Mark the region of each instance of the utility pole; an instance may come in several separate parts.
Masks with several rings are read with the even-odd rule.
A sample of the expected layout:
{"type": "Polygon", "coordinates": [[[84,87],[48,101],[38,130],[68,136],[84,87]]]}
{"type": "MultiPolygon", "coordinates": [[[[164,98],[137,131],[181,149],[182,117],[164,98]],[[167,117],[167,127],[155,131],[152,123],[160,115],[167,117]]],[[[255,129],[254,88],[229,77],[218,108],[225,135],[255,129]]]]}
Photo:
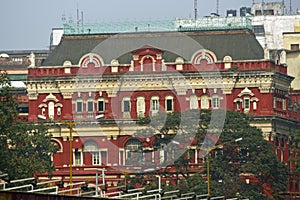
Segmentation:
{"type": "MultiPolygon", "coordinates": [[[[72,166],[73,162],[73,149],[72,145],[73,141],[72,129],[73,129],[74,122],[70,121],[71,122],[67,122],[69,126],[70,131],[69,133],[69,137],[70,155],[69,159],[70,159],[69,161],[70,173],[69,177],[70,181],[69,180],[70,184],[70,189],[72,189],[72,170],[73,164],[72,166]]],[[[72,195],[72,190],[70,190],[70,194],[72,195]]]]}
{"type": "Polygon", "coordinates": [[[73,179],[72,177],[73,173],[72,175],[73,161],[73,145],[72,147],[73,139],[73,125],[75,125],[75,122],[73,121],[65,121],[67,122],[62,122],[67,125],[68,125],[69,131],[69,180],[70,184],[69,182],[70,188],[70,195],[72,195],[72,181],[73,179]]]}

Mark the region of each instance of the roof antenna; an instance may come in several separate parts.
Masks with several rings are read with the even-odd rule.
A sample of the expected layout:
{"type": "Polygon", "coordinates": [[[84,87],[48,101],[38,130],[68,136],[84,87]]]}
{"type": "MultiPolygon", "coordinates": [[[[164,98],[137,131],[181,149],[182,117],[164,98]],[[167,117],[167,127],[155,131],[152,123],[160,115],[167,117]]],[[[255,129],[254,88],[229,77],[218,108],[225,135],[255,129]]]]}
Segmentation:
{"type": "Polygon", "coordinates": [[[84,31],[83,28],[84,30],[83,26],[84,28],[83,15],[83,11],[81,11],[81,28],[82,28],[81,32],[85,32],[84,31]]]}
{"type": "Polygon", "coordinates": [[[197,10],[197,0],[194,0],[194,19],[197,20],[198,11],[197,10]]]}
{"type": "Polygon", "coordinates": [[[77,26],[77,31],[79,34],[79,26],[80,20],[79,15],[78,2],[77,3],[77,24],[76,22],[77,26]]]}
{"type": "Polygon", "coordinates": [[[219,0],[217,0],[217,5],[216,12],[218,16],[219,14],[219,0]]]}
{"type": "Polygon", "coordinates": [[[262,0],[261,6],[261,10],[263,16],[264,14],[265,4],[264,0],[262,0]]]}

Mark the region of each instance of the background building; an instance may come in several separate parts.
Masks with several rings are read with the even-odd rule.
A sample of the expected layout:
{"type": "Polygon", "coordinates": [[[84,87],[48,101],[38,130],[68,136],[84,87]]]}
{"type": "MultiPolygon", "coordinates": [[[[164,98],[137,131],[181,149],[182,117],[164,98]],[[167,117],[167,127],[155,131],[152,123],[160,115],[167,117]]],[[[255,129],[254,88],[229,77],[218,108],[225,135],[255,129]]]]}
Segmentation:
{"type": "Polygon", "coordinates": [[[255,16],[266,15],[284,15],[285,12],[284,11],[285,6],[283,1],[279,2],[266,2],[262,1],[261,3],[254,3],[252,6],[252,12],[255,16]]]}
{"type": "Polygon", "coordinates": [[[295,77],[294,81],[292,83],[292,88],[296,90],[299,90],[300,88],[300,51],[299,47],[300,43],[300,32],[288,32],[283,34],[284,49],[286,50],[286,56],[288,68],[288,74],[289,74],[295,77]]]}
{"type": "Polygon", "coordinates": [[[13,92],[17,95],[19,102],[19,118],[23,121],[28,121],[28,98],[27,93],[26,86],[24,82],[27,78],[28,71],[27,67],[32,64],[37,65],[35,66],[40,66],[43,60],[47,58],[49,52],[46,50],[17,50],[13,51],[0,51],[0,69],[6,71],[12,81],[11,84],[14,88],[13,92]]]}

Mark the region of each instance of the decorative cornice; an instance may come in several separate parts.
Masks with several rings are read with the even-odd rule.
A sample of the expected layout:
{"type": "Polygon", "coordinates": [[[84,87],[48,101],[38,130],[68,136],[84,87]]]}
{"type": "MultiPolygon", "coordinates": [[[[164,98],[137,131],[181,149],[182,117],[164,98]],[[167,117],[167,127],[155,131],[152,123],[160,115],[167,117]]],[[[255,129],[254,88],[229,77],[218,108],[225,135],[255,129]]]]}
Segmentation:
{"type": "Polygon", "coordinates": [[[72,99],[73,93],[73,91],[64,91],[60,93],[62,94],[64,99],[72,99]]]}

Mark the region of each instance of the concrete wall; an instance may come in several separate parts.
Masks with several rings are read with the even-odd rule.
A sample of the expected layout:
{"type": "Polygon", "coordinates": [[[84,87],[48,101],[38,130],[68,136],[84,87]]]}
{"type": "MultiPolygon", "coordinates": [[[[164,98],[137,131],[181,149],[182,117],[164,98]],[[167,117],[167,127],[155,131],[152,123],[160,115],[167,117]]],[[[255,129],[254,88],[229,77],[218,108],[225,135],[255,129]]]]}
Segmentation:
{"type": "Polygon", "coordinates": [[[268,49],[283,49],[283,33],[286,32],[294,32],[300,20],[300,15],[286,15],[284,16],[254,16],[252,19],[252,24],[253,26],[264,25],[265,33],[265,35],[257,35],[256,37],[262,47],[266,47],[264,46],[267,45],[268,49]]]}
{"type": "MultiPolygon", "coordinates": [[[[295,77],[295,79],[293,80],[291,85],[293,89],[299,90],[300,88],[300,50],[296,50],[292,51],[287,51],[287,59],[288,71],[287,69],[288,75],[295,77]]],[[[291,44],[299,44],[300,47],[300,33],[285,33],[284,35],[283,33],[284,44],[283,42],[284,48],[284,49],[291,50],[291,44]]]]}

